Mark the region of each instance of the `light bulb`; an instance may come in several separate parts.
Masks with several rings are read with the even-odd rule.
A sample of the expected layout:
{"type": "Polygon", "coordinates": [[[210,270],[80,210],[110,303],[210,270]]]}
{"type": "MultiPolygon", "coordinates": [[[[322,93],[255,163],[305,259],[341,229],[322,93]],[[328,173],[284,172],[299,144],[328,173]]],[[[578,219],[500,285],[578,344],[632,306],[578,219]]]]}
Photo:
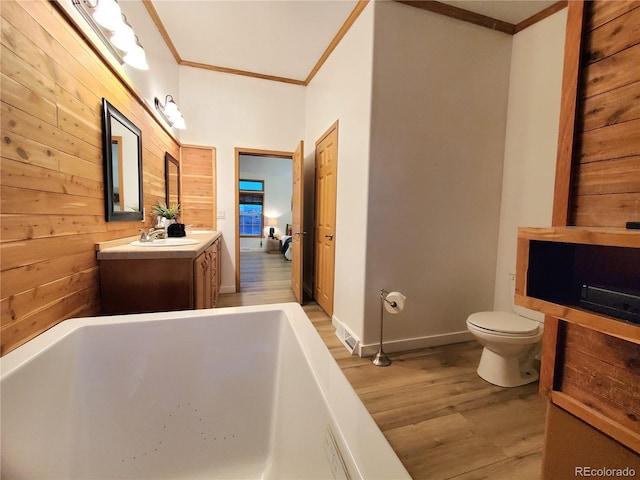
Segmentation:
{"type": "Polygon", "coordinates": [[[123,22],[121,9],[115,0],[99,0],[93,12],[93,17],[96,22],[105,28],[111,31],[117,30],[123,22]]]}
{"type": "Polygon", "coordinates": [[[136,47],[136,38],[134,33],[132,29],[129,25],[123,23],[113,34],[110,39],[112,44],[117,48],[125,52],[129,52],[131,50],[136,47]]]}
{"type": "Polygon", "coordinates": [[[172,120],[178,117],[180,114],[177,106],[173,99],[169,99],[171,100],[167,100],[166,104],[164,107],[164,112],[167,117],[172,120]]]}
{"type": "Polygon", "coordinates": [[[124,57],[124,61],[131,66],[137,69],[142,70],[148,70],[149,67],[146,61],[146,56],[143,48],[137,43],[136,45],[126,53],[124,57]]]}
{"type": "Polygon", "coordinates": [[[174,122],[172,126],[177,129],[186,129],[186,125],[183,117],[180,115],[176,122],[174,122]]]}

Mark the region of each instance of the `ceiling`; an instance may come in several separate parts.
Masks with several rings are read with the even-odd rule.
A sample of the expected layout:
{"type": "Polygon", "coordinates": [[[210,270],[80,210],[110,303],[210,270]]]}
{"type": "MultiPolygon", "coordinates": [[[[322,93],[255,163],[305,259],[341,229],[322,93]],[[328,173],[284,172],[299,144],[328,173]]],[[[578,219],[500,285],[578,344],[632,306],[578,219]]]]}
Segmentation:
{"type": "MultiPolygon", "coordinates": [[[[196,64],[205,68],[224,69],[291,80],[297,83],[304,83],[358,4],[358,0],[142,0],[164,37],[179,64],[196,64]]],[[[515,25],[553,4],[556,0],[452,0],[441,2],[515,25]]]]}

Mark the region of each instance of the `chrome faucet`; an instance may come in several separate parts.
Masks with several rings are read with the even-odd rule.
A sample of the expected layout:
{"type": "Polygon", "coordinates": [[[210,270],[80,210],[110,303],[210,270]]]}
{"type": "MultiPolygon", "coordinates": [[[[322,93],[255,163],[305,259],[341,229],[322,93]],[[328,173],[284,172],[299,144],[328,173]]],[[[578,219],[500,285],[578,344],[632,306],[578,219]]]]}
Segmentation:
{"type": "Polygon", "coordinates": [[[141,234],[139,242],[151,242],[159,237],[163,237],[167,234],[165,229],[155,229],[151,228],[148,233],[143,230],[145,229],[140,229],[141,234]]]}

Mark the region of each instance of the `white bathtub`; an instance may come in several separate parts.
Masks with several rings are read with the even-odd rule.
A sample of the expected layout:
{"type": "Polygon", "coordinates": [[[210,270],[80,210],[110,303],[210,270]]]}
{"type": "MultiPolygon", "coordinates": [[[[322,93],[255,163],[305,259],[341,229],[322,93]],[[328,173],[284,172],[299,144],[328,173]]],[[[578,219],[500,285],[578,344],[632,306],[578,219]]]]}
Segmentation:
{"type": "Polygon", "coordinates": [[[57,478],[244,479],[316,479],[351,478],[400,480],[410,477],[342,373],[302,309],[294,304],[119,316],[67,320],[1,358],[1,478],[57,478]],[[334,436],[337,451],[331,447],[334,436]]]}

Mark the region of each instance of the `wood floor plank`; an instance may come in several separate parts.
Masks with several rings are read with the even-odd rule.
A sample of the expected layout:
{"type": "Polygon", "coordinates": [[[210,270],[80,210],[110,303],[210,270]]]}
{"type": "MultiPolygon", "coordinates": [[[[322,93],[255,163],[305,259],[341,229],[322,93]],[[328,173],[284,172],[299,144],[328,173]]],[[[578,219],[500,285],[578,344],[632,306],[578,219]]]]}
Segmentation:
{"type": "MultiPolygon", "coordinates": [[[[414,479],[499,480],[539,480],[541,475],[541,458],[546,402],[538,393],[538,383],[508,389],[492,385],[478,377],[476,371],[482,349],[476,341],[390,354],[393,364],[385,369],[371,365],[370,359],[351,355],[336,336],[330,317],[313,301],[302,307],[334,358],[411,475],[414,479]]],[[[279,255],[271,255],[261,252],[241,252],[241,293],[220,295],[218,306],[254,305],[295,301],[290,288],[290,264],[279,255]]]]}

